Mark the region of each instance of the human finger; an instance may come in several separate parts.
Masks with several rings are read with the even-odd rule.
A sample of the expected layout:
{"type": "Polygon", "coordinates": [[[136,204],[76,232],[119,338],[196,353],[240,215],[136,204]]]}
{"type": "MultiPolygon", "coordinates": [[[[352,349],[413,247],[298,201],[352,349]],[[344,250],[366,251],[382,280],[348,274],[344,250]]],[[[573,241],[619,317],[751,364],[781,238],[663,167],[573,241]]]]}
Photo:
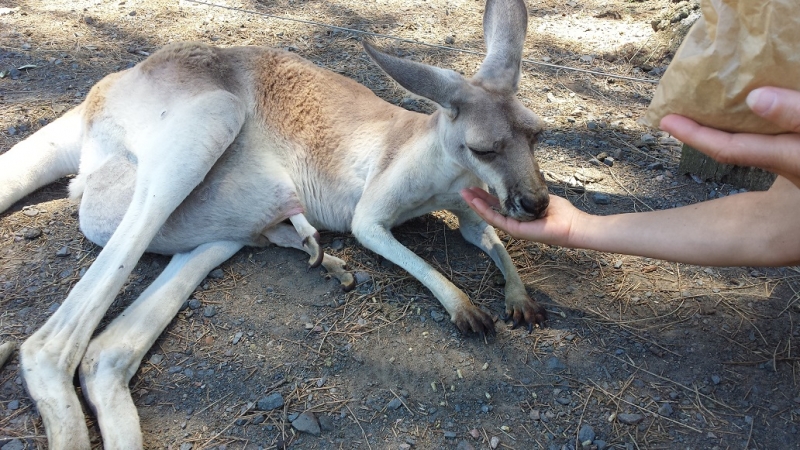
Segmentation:
{"type": "Polygon", "coordinates": [[[472,199],[477,198],[481,199],[491,206],[496,207],[500,205],[500,203],[498,199],[484,190],[478,187],[472,187],[461,190],[462,197],[469,203],[472,199]]]}
{"type": "Polygon", "coordinates": [[[688,145],[708,155],[721,163],[748,166],[754,166],[795,179],[800,175],[800,135],[796,134],[773,135],[766,135],[742,133],[730,133],[703,126],[692,120],[678,115],[668,115],[661,120],[661,128],[688,145]]]}
{"type": "Polygon", "coordinates": [[[762,117],[769,120],[790,132],[796,133],[800,133],[800,92],[787,89],[772,87],[764,87],[755,89],[748,94],[746,102],[752,111],[762,117]]]}

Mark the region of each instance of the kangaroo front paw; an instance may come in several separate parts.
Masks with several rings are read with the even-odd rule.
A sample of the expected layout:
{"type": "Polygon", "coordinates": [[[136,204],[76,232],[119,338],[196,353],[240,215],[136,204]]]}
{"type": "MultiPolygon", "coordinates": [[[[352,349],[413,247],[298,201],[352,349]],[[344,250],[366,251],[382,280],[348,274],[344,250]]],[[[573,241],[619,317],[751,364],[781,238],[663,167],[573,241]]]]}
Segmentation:
{"type": "Polygon", "coordinates": [[[316,231],[312,236],[308,236],[303,239],[302,244],[306,252],[310,254],[309,262],[310,268],[314,268],[319,267],[323,260],[324,254],[319,244],[320,235],[316,231]]]}
{"type": "Polygon", "coordinates": [[[503,321],[513,321],[513,328],[524,325],[526,326],[530,333],[536,324],[540,327],[544,327],[546,322],[547,316],[545,309],[539,304],[533,300],[526,294],[514,300],[506,298],[506,316],[503,321]]]}
{"type": "Polygon", "coordinates": [[[461,332],[466,334],[474,332],[480,334],[493,335],[495,332],[494,320],[491,316],[474,305],[471,305],[467,308],[463,308],[452,317],[452,321],[461,332]]]}
{"type": "Polygon", "coordinates": [[[352,291],[356,285],[356,281],[354,277],[350,272],[345,271],[335,276],[339,280],[343,290],[346,292],[352,291]]]}

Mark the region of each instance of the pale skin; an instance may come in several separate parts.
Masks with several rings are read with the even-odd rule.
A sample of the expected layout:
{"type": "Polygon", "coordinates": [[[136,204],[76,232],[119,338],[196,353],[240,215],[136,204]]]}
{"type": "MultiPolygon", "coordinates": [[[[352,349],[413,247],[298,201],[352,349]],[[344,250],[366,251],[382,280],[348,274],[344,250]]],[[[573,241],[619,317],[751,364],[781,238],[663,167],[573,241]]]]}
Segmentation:
{"type": "Polygon", "coordinates": [[[724,163],[760,167],[779,175],[769,190],[761,192],[747,192],[673,209],[602,216],[592,215],[579,210],[566,199],[551,195],[548,210],[543,218],[525,223],[505,216],[492,209],[499,204],[494,197],[482,190],[475,188],[461,191],[461,195],[474,210],[490,224],[505,231],[513,237],[571,248],[584,248],[607,252],[635,255],[706,266],[779,266],[800,264],[800,110],[800,92],[769,87],[753,90],[746,101],[754,112],[792,132],[775,136],[724,132],[703,126],[683,116],[670,115],[661,120],[660,128],[687,144],[724,163]]]}

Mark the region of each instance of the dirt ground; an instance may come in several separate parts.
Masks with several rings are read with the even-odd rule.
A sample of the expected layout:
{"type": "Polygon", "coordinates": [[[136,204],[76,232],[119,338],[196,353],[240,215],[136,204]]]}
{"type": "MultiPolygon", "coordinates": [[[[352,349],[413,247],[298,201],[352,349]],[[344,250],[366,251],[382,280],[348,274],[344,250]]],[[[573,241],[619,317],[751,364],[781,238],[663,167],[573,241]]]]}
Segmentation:
{"type": "MultiPolygon", "coordinates": [[[[245,248],[203,281],[145,358],[130,386],[141,417],[146,448],[198,449],[281,448],[312,449],[580,449],[755,449],[798,448],[800,320],[798,268],[705,268],[634,257],[552,247],[503,237],[530,292],[550,313],[549,327],[530,333],[497,322],[497,336],[484,338],[459,334],[436,299],[407,273],[360,246],[351,235],[322,233],[326,251],[347,260],[361,283],[349,294],[319,269],[307,270],[305,254],[280,248],[245,248]],[[311,411],[323,425],[319,436],[296,430],[290,423],[299,413],[311,411]],[[271,411],[262,406],[267,397],[280,394],[285,404],[271,411]]],[[[80,102],[90,87],[107,73],[132,66],[169,41],[195,40],[222,45],[263,45],[287,48],[327,68],[357,79],[388,101],[428,112],[431,106],[407,96],[370,63],[353,33],[263,15],[269,14],[389,35],[443,46],[483,51],[480,0],[306,0],[235,0],[215,3],[249,12],[182,1],[142,0],[0,0],[0,153],[80,102]]],[[[678,173],[679,142],[635,124],[654,93],[655,81],[669,62],[680,18],[696,15],[693,4],[667,1],[529,0],[530,20],[525,58],[531,61],[611,73],[644,80],[632,81],[525,62],[519,97],[549,125],[537,154],[554,194],[566,196],[583,210],[601,214],[670,208],[737,192],[732,186],[704,182],[678,173]]],[[[66,179],[29,196],[0,216],[0,340],[21,343],[55,310],[100,251],[77,230],[77,208],[66,199],[66,179]]],[[[501,275],[486,256],[463,242],[449,215],[438,213],[414,220],[395,231],[400,240],[446,274],[479,305],[499,317],[503,312],[501,275]]],[[[4,450],[47,447],[41,420],[22,385],[16,353],[0,372],[0,446],[4,450]]],[[[377,43],[403,56],[472,74],[481,62],[479,55],[377,38],[377,43]]],[[[145,254],[106,318],[114,317],[150,283],[169,259],[145,254]]],[[[91,415],[87,415],[96,448],[103,446],[91,415]]]]}

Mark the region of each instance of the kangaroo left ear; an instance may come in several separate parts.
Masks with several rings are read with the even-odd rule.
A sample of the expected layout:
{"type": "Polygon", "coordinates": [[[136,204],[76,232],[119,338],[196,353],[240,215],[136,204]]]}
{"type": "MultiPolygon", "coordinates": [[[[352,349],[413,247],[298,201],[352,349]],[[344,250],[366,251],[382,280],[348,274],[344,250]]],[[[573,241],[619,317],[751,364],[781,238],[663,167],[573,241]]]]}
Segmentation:
{"type": "Polygon", "coordinates": [[[456,114],[456,108],[454,100],[460,87],[466,82],[462,76],[456,72],[427,65],[389,55],[377,49],[367,42],[362,40],[362,45],[373,60],[393,79],[410,92],[433,101],[447,110],[452,115],[456,114]]]}
{"type": "Polygon", "coordinates": [[[518,90],[524,41],[527,31],[528,15],[524,0],[488,0],[486,5],[483,22],[484,30],[484,36],[487,47],[487,55],[474,79],[479,81],[491,90],[514,93],[518,90]]]}

